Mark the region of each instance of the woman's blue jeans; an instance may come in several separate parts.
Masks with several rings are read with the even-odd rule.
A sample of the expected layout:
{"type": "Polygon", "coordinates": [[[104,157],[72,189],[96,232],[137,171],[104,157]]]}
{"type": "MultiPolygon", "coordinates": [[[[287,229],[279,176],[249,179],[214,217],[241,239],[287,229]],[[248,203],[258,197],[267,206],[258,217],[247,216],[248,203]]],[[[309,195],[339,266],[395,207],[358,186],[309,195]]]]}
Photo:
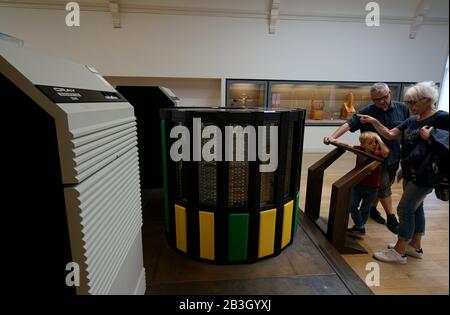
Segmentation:
{"type": "Polygon", "coordinates": [[[399,217],[399,231],[398,238],[405,241],[408,241],[412,239],[413,235],[417,234],[422,236],[425,232],[425,218],[423,204],[425,198],[433,189],[433,187],[425,187],[417,185],[411,181],[403,180],[403,193],[397,208],[397,213],[399,217]]]}
{"type": "Polygon", "coordinates": [[[367,221],[370,215],[371,205],[377,197],[378,188],[359,186],[361,185],[356,185],[352,191],[351,216],[353,220],[355,225],[359,228],[363,228],[367,221]],[[361,201],[360,209],[358,212],[358,208],[361,201]]]}

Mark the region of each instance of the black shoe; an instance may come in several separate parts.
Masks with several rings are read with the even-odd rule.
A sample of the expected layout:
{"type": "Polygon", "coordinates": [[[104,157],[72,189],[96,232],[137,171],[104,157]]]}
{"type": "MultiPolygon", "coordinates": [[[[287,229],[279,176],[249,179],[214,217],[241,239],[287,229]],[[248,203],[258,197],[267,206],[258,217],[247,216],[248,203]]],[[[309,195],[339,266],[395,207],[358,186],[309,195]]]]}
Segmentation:
{"type": "Polygon", "coordinates": [[[382,217],[380,213],[376,208],[377,207],[371,207],[370,213],[370,217],[378,223],[381,224],[385,224],[386,222],[386,220],[382,217]]]}
{"type": "Polygon", "coordinates": [[[395,214],[392,214],[387,216],[387,221],[386,225],[387,227],[392,233],[397,234],[399,233],[399,222],[398,222],[396,217],[395,214]]]}
{"type": "Polygon", "coordinates": [[[358,228],[354,225],[351,229],[347,229],[347,233],[352,236],[362,239],[363,239],[366,233],[365,232],[365,228],[358,228]]]}

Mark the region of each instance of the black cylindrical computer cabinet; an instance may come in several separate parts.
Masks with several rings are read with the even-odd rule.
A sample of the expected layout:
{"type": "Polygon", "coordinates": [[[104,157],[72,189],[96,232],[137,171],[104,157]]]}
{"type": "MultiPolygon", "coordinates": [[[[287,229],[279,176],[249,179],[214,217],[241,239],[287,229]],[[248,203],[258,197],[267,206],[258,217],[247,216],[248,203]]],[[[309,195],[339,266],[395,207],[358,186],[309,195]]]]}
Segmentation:
{"type": "Polygon", "coordinates": [[[270,110],[242,108],[179,108],[161,109],[160,113],[161,121],[165,226],[169,245],[193,258],[222,264],[254,262],[264,258],[278,255],[284,248],[292,243],[296,232],[299,206],[299,192],[305,116],[305,110],[297,109],[270,110]],[[215,137],[222,137],[213,151],[220,151],[217,160],[208,161],[203,158],[202,151],[208,141],[215,137]],[[271,161],[260,157],[260,150],[267,153],[276,147],[276,151],[272,151],[271,159],[277,157],[277,167],[272,171],[260,172],[261,168],[271,161]],[[171,158],[171,148],[178,143],[185,143],[178,152],[187,148],[190,156],[179,160],[171,158]],[[203,132],[209,125],[221,131],[202,138],[203,132]],[[239,129],[245,134],[240,143],[230,130],[239,129]],[[176,134],[180,127],[187,131],[189,139],[181,141],[182,136],[176,134]],[[276,136],[277,146],[272,146],[269,137],[257,139],[264,134],[276,136]],[[240,149],[245,151],[243,161],[236,156],[240,149]],[[230,144],[236,155],[229,155],[230,144]]]}

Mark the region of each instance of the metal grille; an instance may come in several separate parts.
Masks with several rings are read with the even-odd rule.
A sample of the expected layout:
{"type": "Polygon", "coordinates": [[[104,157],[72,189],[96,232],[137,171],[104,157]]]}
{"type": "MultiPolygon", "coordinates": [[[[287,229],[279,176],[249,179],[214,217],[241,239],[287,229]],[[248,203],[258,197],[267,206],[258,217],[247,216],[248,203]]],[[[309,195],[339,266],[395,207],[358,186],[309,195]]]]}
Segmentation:
{"type": "Polygon", "coordinates": [[[217,178],[216,174],[217,170],[217,162],[209,162],[201,161],[198,168],[199,186],[199,202],[201,205],[216,206],[217,204],[217,178]]]}
{"type": "Polygon", "coordinates": [[[235,161],[233,162],[229,162],[229,181],[228,185],[229,193],[229,207],[242,207],[247,206],[248,188],[248,177],[249,169],[247,161],[235,161]]]}
{"type": "Polygon", "coordinates": [[[272,172],[263,172],[265,173],[261,173],[261,177],[260,198],[260,203],[262,204],[269,203],[273,203],[274,182],[274,173],[272,172]]]}
{"type": "MultiPolygon", "coordinates": [[[[198,165],[198,181],[199,203],[202,205],[213,206],[217,206],[217,162],[215,161],[208,162],[204,161],[202,156],[202,158],[198,165]]],[[[205,144],[207,142],[211,139],[202,137],[201,142],[201,149],[205,144]]],[[[201,128],[202,132],[205,127],[212,124],[202,124],[201,128]]]]}

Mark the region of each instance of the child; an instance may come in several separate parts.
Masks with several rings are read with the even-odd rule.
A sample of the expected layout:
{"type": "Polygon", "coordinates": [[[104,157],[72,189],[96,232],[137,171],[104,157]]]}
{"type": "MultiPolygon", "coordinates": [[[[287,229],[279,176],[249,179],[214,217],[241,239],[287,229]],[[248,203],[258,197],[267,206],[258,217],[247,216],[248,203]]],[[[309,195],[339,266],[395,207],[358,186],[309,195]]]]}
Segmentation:
{"type": "MultiPolygon", "coordinates": [[[[347,230],[348,234],[362,239],[365,235],[365,225],[369,217],[372,203],[377,197],[377,193],[381,180],[381,166],[378,166],[374,171],[369,174],[353,188],[352,193],[351,212],[351,216],[354,222],[354,226],[350,229],[347,230]],[[358,212],[358,207],[361,202],[360,210],[358,212]]],[[[372,155],[379,157],[385,158],[389,155],[389,150],[383,142],[378,134],[374,132],[364,132],[359,136],[360,145],[354,145],[353,148],[364,151],[372,155]]],[[[357,166],[364,162],[367,158],[358,155],[356,163],[357,166]]]]}

